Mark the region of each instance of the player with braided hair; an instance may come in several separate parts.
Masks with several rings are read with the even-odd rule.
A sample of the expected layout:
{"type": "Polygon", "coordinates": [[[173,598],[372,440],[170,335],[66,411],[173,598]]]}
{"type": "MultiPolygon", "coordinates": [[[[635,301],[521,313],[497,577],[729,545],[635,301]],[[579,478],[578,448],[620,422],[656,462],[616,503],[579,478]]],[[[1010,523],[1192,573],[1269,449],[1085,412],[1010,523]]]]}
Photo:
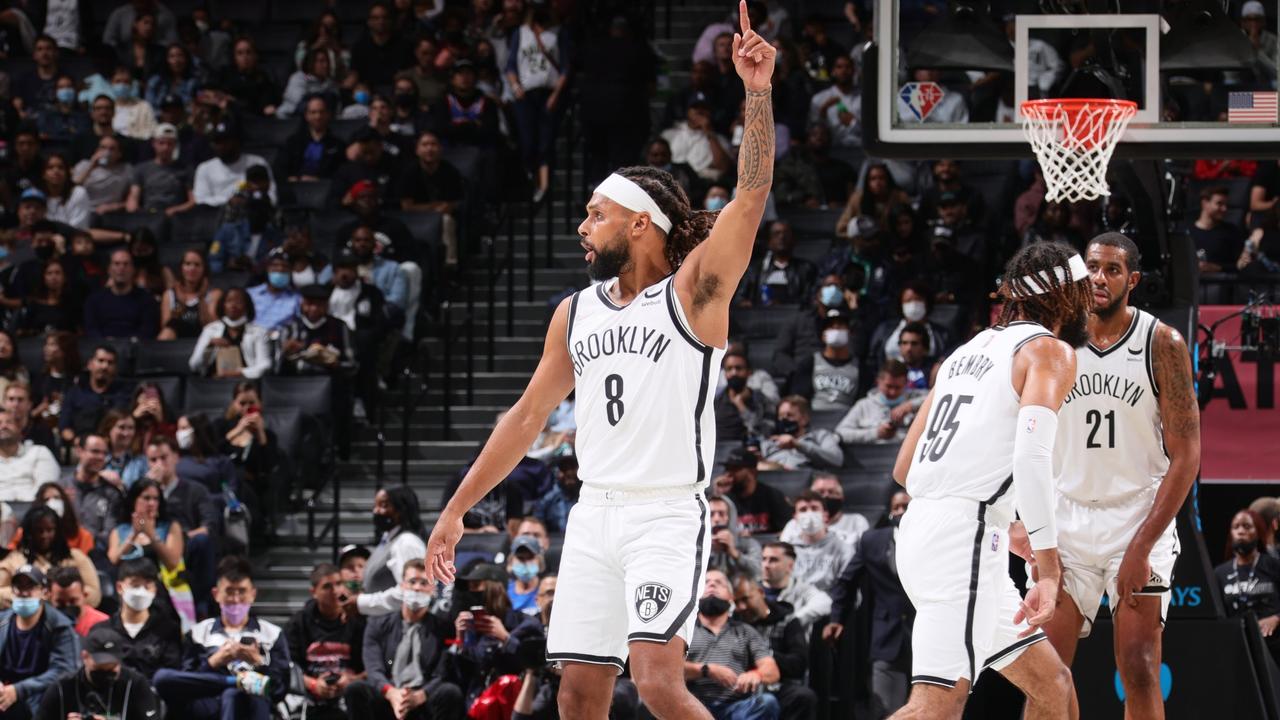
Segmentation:
{"type": "Polygon", "coordinates": [[[1071,247],[1056,243],[1038,243],[1023,248],[1009,261],[999,293],[1005,303],[998,323],[958,348],[939,368],[936,383],[911,426],[895,464],[894,477],[911,494],[913,502],[899,523],[897,559],[901,580],[917,612],[912,635],[912,692],[907,705],[892,716],[896,719],[959,719],[972,684],[986,667],[996,669],[1027,695],[1025,717],[1029,720],[1079,717],[1070,672],[1047,643],[1041,627],[1054,617],[1060,575],[1052,466],[1058,414],[1075,378],[1075,348],[1086,340],[1091,295],[1085,262],[1071,247]],[[1009,527],[1020,515],[1039,568],[1038,581],[1022,600],[1008,573],[1009,527]]]}
{"type": "Polygon", "coordinates": [[[631,675],[648,710],[658,718],[712,718],[711,714],[687,689],[686,681],[707,684],[729,702],[774,703],[759,716],[777,716],[776,699],[757,690],[780,679],[773,658],[759,658],[754,669],[739,675],[725,666],[686,663],[687,648],[709,632],[695,624],[698,614],[723,616],[729,609],[702,595],[711,536],[705,494],[714,460],[715,422],[711,394],[727,341],[730,301],[747,267],[772,181],[775,144],[770,85],[777,51],[751,28],[745,1],[739,3],[741,33],[734,36],[731,55],[745,89],[743,141],[739,147],[736,196],[718,214],[696,211],[671,175],[653,168],[625,167],[606,178],[586,202],[586,217],[578,228],[592,285],[561,303],[550,322],[541,362],[522,396],[497,425],[485,447],[442,513],[428,541],[427,564],[435,580],[454,581],[454,549],[463,532],[462,515],[509,474],[564,397],[574,390],[581,494],[566,528],[556,601],[548,628],[547,657],[564,669],[557,702],[564,718],[603,720],[608,715],[614,679],[630,658],[631,675]]]}

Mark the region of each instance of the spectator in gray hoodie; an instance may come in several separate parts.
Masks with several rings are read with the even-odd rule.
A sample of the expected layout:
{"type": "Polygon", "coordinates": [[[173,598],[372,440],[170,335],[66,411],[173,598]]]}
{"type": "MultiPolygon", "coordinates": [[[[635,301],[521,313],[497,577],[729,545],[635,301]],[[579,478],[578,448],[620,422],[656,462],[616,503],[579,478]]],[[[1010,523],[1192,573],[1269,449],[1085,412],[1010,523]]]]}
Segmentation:
{"type": "Polygon", "coordinates": [[[866,443],[897,443],[903,440],[915,414],[923,404],[927,391],[915,388],[908,388],[908,368],[902,361],[890,359],[884,362],[877,376],[876,385],[865,397],[858,401],[838,424],[835,431],[843,444],[866,443]]]}
{"type": "Polygon", "coordinates": [[[840,447],[840,438],[831,431],[820,428],[810,428],[810,404],[803,396],[792,395],[783,399],[779,406],[775,434],[761,442],[762,463],[760,470],[783,469],[792,470],[812,467],[825,468],[839,468],[843,462],[843,452],[840,447]]]}
{"type": "Polygon", "coordinates": [[[830,588],[853,555],[855,548],[846,537],[829,529],[829,515],[826,510],[823,497],[812,490],[804,490],[796,499],[794,520],[799,527],[800,535],[794,545],[796,553],[795,578],[825,592],[830,588]]]}
{"type": "Polygon", "coordinates": [[[712,497],[707,500],[712,528],[712,547],[707,567],[723,571],[728,577],[745,576],[754,581],[759,579],[761,571],[761,545],[746,533],[738,519],[737,510],[732,500],[726,497],[712,497]]]}

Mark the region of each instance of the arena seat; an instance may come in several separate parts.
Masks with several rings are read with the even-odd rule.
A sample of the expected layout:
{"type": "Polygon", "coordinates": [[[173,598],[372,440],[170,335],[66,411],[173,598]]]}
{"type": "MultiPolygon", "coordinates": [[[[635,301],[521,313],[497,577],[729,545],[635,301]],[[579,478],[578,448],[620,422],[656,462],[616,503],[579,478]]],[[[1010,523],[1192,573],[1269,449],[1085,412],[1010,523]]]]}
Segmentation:
{"type": "Polygon", "coordinates": [[[132,234],[145,229],[149,230],[155,235],[158,245],[162,246],[170,241],[170,226],[167,217],[162,213],[139,212],[135,213],[119,212],[112,212],[97,217],[94,227],[115,230],[132,234]]]}
{"type": "Polygon", "coordinates": [[[76,339],[82,364],[87,366],[92,357],[96,347],[103,344],[109,345],[117,351],[117,376],[131,375],[133,371],[134,348],[132,339],[124,338],[94,338],[86,336],[82,336],[76,339]]]}
{"type": "Polygon", "coordinates": [[[329,376],[295,377],[266,376],[261,381],[263,405],[267,407],[275,407],[288,406],[295,407],[306,414],[321,418],[331,418],[331,394],[332,382],[329,376]]]}
{"type": "Polygon", "coordinates": [[[207,247],[212,240],[213,236],[217,229],[222,212],[222,208],[198,205],[187,211],[174,216],[170,236],[170,242],[184,245],[197,245],[201,247],[207,247]]]}
{"type": "Polygon", "coordinates": [[[261,155],[264,149],[277,149],[283,146],[288,139],[301,125],[301,121],[294,119],[283,119],[246,115],[243,120],[245,141],[244,146],[248,152],[261,155]]]}
{"type": "Polygon", "coordinates": [[[197,342],[195,338],[181,338],[170,341],[140,341],[136,347],[133,373],[138,376],[178,374],[176,375],[186,375],[190,373],[189,360],[197,342]]]}
{"type": "Polygon", "coordinates": [[[758,474],[758,480],[780,491],[790,500],[794,500],[798,495],[809,487],[812,472],[808,470],[784,470],[780,471],[763,471],[758,474]]]}
{"type": "Polygon", "coordinates": [[[232,391],[239,380],[232,378],[216,378],[188,377],[182,406],[184,413],[208,413],[214,416],[220,416],[225,410],[232,400],[232,391]]]}
{"type": "Polygon", "coordinates": [[[16,339],[16,352],[20,362],[32,377],[36,376],[44,366],[43,351],[45,337],[41,336],[21,337],[16,339]]]}
{"type": "Polygon", "coordinates": [[[844,410],[820,410],[811,412],[810,425],[812,427],[833,430],[840,421],[847,415],[848,411],[844,410]]]}
{"type": "Polygon", "coordinates": [[[891,472],[896,460],[901,443],[856,443],[844,446],[844,462],[843,467],[848,470],[875,471],[891,472]]]}
{"type": "Polygon", "coordinates": [[[284,182],[280,185],[281,201],[281,207],[297,207],[312,210],[321,210],[325,208],[330,191],[330,182],[327,178],[313,181],[299,182],[284,182]]]}

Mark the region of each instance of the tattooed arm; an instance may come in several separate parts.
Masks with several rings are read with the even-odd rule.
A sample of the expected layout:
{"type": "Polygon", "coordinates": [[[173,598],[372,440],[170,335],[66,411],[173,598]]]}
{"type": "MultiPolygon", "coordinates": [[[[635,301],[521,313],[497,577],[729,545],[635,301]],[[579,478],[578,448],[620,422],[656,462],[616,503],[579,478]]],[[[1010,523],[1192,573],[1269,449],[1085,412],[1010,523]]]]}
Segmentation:
{"type": "Polygon", "coordinates": [[[1200,416],[1193,386],[1191,362],[1187,346],[1181,335],[1174,329],[1162,323],[1157,326],[1153,344],[1152,357],[1164,442],[1170,461],[1168,470],[1155,497],[1152,508],[1136,532],[1122,562],[1117,581],[1122,601],[1129,600],[1129,593],[1146,585],[1151,571],[1146,561],[1154,545],[1179,511],[1200,468],[1200,416]]]}
{"type": "Polygon", "coordinates": [[[753,245],[772,183],[775,136],[770,84],[774,69],[776,50],[750,28],[745,0],[741,0],[739,10],[742,33],[734,36],[732,50],[735,67],[745,86],[744,133],[739,152],[736,195],[718,215],[707,239],[694,248],[680,267],[675,280],[679,298],[699,339],[710,345],[722,346],[727,338],[729,304],[750,260],[753,245]]]}

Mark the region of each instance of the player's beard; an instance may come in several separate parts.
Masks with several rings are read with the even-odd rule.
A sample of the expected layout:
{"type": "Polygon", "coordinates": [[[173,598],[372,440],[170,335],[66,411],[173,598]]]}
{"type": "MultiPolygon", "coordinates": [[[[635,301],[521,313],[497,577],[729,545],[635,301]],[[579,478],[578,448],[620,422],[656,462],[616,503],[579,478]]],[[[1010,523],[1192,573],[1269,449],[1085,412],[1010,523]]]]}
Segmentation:
{"type": "Polygon", "coordinates": [[[1127,301],[1128,295],[1127,287],[1125,292],[1111,299],[1105,306],[1099,307],[1095,307],[1092,312],[1101,320],[1108,320],[1114,317],[1116,313],[1122,310],[1127,301]]]}
{"type": "Polygon", "coordinates": [[[590,279],[599,282],[618,276],[631,264],[630,247],[622,233],[618,233],[611,239],[607,245],[595,247],[594,260],[588,264],[587,272],[590,279]]]}
{"type": "Polygon", "coordinates": [[[1081,311],[1064,320],[1057,334],[1058,338],[1072,347],[1077,349],[1082,347],[1089,341],[1089,331],[1088,327],[1089,311],[1081,311]]]}

